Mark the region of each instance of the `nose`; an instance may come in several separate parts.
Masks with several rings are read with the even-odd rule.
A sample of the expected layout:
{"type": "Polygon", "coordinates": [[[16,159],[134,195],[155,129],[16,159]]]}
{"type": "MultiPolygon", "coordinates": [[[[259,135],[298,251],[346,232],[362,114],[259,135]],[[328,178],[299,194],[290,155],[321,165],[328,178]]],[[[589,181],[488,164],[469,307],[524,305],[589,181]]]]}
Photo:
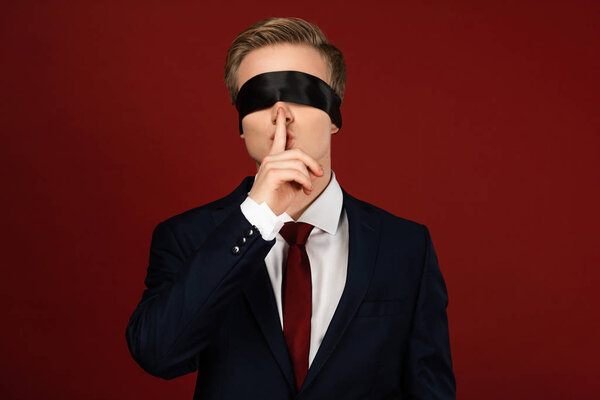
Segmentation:
{"type": "Polygon", "coordinates": [[[283,108],[286,120],[286,125],[289,125],[294,120],[293,113],[292,113],[288,103],[283,101],[278,101],[272,106],[271,115],[271,120],[274,125],[276,124],[277,112],[278,108],[281,107],[283,108]]]}

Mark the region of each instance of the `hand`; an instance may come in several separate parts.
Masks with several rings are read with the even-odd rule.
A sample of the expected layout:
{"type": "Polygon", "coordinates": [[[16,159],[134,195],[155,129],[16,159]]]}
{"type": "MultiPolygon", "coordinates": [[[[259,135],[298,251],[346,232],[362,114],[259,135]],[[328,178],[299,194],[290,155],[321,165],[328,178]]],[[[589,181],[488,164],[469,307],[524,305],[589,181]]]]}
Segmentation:
{"type": "Polygon", "coordinates": [[[291,204],[296,197],[302,192],[308,196],[312,193],[312,182],[318,177],[323,176],[324,172],[322,167],[317,161],[301,150],[297,148],[285,151],[287,137],[285,119],[285,111],[280,106],[277,111],[276,128],[273,143],[268,155],[263,158],[254,183],[248,196],[259,204],[265,201],[271,210],[277,215],[282,214],[291,204]]]}

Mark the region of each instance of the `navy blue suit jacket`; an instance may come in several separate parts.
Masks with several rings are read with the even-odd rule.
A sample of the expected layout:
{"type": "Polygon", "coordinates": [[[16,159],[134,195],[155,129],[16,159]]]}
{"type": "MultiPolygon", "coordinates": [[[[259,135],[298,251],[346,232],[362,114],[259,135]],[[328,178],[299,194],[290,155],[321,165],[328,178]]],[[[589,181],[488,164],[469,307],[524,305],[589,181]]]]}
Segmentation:
{"type": "Polygon", "coordinates": [[[447,322],[447,292],[427,226],[401,218],[351,196],[343,190],[343,206],[347,213],[349,228],[349,258],[346,284],[335,313],[301,388],[296,387],[291,362],[282,331],[273,291],[264,260],[276,240],[265,241],[244,216],[239,207],[253,184],[254,177],[246,177],[232,193],[221,199],[172,217],[158,224],[153,232],[145,291],[127,326],[126,337],[132,357],[150,374],[167,379],[198,371],[194,399],[259,399],[263,400],[288,399],[324,400],[341,399],[455,399],[455,389],[447,322]]]}

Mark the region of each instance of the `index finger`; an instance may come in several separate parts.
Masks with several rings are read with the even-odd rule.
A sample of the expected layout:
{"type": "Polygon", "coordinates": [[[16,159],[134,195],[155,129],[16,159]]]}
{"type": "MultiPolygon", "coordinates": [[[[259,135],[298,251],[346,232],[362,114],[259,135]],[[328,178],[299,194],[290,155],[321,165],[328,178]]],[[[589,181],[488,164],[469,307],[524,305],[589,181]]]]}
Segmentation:
{"type": "Polygon", "coordinates": [[[285,112],[282,107],[278,107],[277,112],[275,133],[273,143],[269,154],[278,154],[285,151],[286,141],[287,138],[285,122],[285,112]]]}

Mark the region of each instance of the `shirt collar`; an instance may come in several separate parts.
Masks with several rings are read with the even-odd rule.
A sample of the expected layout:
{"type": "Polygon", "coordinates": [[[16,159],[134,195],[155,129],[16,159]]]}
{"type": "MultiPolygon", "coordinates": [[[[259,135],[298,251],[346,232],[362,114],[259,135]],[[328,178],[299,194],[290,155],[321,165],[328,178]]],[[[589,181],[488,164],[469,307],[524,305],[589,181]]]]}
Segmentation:
{"type": "Polygon", "coordinates": [[[296,222],[303,222],[308,223],[316,227],[333,235],[336,233],[341,213],[343,202],[343,194],[339,184],[336,179],[335,174],[331,169],[331,177],[327,186],[323,191],[309,206],[299,218],[296,222]]]}

